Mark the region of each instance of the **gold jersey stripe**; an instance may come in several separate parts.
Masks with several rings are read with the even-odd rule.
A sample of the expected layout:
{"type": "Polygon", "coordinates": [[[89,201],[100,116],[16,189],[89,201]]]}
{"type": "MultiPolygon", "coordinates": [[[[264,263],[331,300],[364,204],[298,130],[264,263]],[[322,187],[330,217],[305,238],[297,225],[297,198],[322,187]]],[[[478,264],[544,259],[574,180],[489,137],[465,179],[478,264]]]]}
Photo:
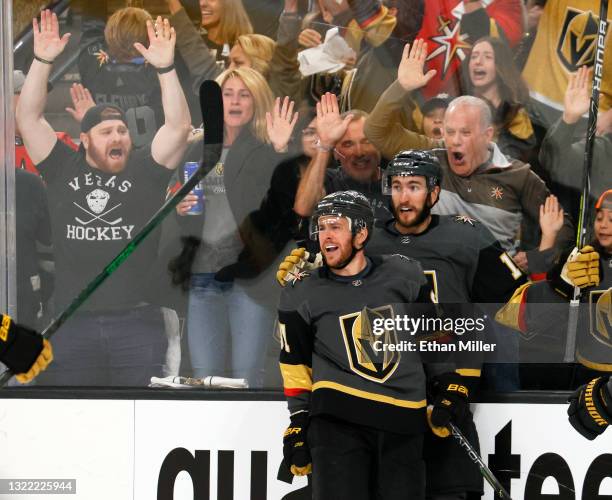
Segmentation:
{"type": "Polygon", "coordinates": [[[608,363],[598,363],[587,359],[583,356],[577,350],[576,355],[576,359],[579,363],[588,368],[595,370],[607,372],[612,372],[612,364],[608,363]]]}
{"type": "Polygon", "coordinates": [[[312,368],[305,365],[294,365],[279,363],[283,381],[284,388],[289,389],[293,389],[297,388],[310,390],[312,386],[312,368]]]}
{"type": "Polygon", "coordinates": [[[462,376],[471,377],[480,377],[481,375],[481,370],[479,369],[473,369],[461,368],[455,370],[456,373],[462,376]]]}
{"type": "Polygon", "coordinates": [[[354,396],[362,398],[406,408],[417,409],[426,407],[426,401],[425,399],[418,401],[402,400],[387,396],[360,390],[329,381],[318,381],[313,386],[313,392],[319,389],[332,389],[354,396]]]}

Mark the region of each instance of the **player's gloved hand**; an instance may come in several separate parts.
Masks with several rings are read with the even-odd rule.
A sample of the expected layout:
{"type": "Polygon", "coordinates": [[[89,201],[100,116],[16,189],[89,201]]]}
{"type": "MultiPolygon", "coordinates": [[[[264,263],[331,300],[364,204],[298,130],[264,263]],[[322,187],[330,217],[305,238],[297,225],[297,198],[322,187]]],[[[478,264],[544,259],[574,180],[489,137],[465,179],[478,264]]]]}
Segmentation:
{"type": "Polygon", "coordinates": [[[581,435],[590,440],[595,439],[598,435],[602,434],[612,421],[612,396],[609,391],[607,385],[608,380],[599,377],[580,387],[568,399],[570,405],[567,411],[570,423],[581,435]]]}
{"type": "Polygon", "coordinates": [[[0,361],[6,365],[14,374],[25,374],[22,378],[26,381],[30,380],[40,372],[41,366],[46,367],[49,362],[41,361],[40,364],[38,359],[44,349],[43,337],[34,331],[30,329],[17,324],[7,315],[0,315],[0,361]],[[38,365],[37,369],[32,365],[38,365]],[[33,370],[31,375],[29,370],[33,370]]]}
{"type": "Polygon", "coordinates": [[[21,383],[24,384],[31,381],[43,371],[46,369],[53,359],[53,352],[51,344],[47,339],[43,339],[43,349],[29,370],[25,373],[17,374],[15,378],[21,383]]]}
{"type": "Polygon", "coordinates": [[[314,254],[309,252],[303,247],[292,250],[291,254],[287,256],[279,266],[276,276],[278,283],[283,287],[290,282],[293,284],[304,276],[308,276],[308,273],[320,267],[323,263],[322,255],[319,253],[314,254]]]}
{"type": "Polygon", "coordinates": [[[579,250],[576,248],[572,251],[562,269],[561,276],[563,280],[572,286],[583,288],[599,285],[600,281],[599,258],[599,253],[595,251],[592,246],[586,246],[579,250]]]}
{"type": "Polygon", "coordinates": [[[428,419],[433,432],[441,437],[446,437],[451,433],[447,434],[439,430],[436,433],[436,428],[446,428],[452,419],[455,424],[460,424],[469,412],[469,390],[465,380],[461,375],[454,373],[447,373],[438,377],[434,387],[435,398],[433,404],[431,415],[428,419]]]}
{"type": "Polygon", "coordinates": [[[283,440],[283,453],[284,461],[290,469],[292,474],[299,476],[310,474],[312,470],[311,457],[306,438],[309,421],[309,414],[305,410],[292,415],[290,426],[286,429],[283,440]]]}

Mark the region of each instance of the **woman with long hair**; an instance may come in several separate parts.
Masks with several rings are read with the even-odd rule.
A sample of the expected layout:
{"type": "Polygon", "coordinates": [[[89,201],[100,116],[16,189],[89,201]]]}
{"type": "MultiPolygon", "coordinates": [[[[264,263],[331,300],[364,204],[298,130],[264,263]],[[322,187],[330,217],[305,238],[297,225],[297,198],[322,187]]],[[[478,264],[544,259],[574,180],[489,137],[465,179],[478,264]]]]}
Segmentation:
{"type": "Polygon", "coordinates": [[[297,13],[284,12],[279,21],[279,34],[277,42],[264,35],[253,33],[248,17],[240,0],[202,0],[202,19],[209,23],[215,21],[218,28],[211,32],[210,23],[207,37],[202,37],[189,18],[179,0],[167,0],[172,15],[171,19],[177,30],[177,48],[190,73],[191,85],[197,95],[201,81],[217,78],[224,70],[239,67],[250,67],[261,73],[268,82],[275,96],[287,96],[299,103],[301,77],[297,57],[297,45],[295,41],[300,27],[296,23],[297,13]],[[212,45],[210,39],[212,35],[223,40],[224,48],[220,51],[218,46],[212,45]],[[223,27],[230,16],[237,16],[238,24],[230,26],[223,27]],[[232,14],[227,14],[230,9],[232,14]]]}
{"type": "MultiPolygon", "coordinates": [[[[194,376],[220,375],[247,379],[251,387],[260,387],[263,382],[263,368],[266,349],[273,329],[278,291],[269,285],[271,277],[242,258],[249,238],[244,232],[244,222],[250,213],[259,207],[267,191],[275,167],[285,156],[275,152],[287,143],[296,119],[287,100],[280,106],[276,102],[275,118],[267,114],[275,108],[271,91],[261,74],[250,68],[237,68],[224,71],[216,80],[221,85],[224,110],[224,140],[220,162],[203,178],[204,210],[200,217],[187,216],[196,201],[194,195],[188,195],[176,209],[182,226],[199,225],[197,229],[190,227],[190,233],[199,235],[199,247],[189,270],[191,275],[187,322],[187,337],[194,376]]],[[[248,252],[266,251],[265,249],[249,247],[248,252]]]]}
{"type": "Polygon", "coordinates": [[[527,154],[535,145],[534,131],[525,107],[529,99],[529,91],[513,61],[512,55],[506,43],[501,39],[490,37],[482,37],[473,46],[465,68],[465,82],[466,94],[475,96],[486,100],[492,109],[496,131],[496,142],[503,153],[517,159],[526,159],[527,154]]]}

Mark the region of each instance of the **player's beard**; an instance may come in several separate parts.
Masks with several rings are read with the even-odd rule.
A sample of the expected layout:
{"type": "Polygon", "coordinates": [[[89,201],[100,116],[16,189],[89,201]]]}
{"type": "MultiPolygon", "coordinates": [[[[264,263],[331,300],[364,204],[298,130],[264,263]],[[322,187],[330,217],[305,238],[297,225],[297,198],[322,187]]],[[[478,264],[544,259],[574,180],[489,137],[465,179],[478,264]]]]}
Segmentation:
{"type": "Polygon", "coordinates": [[[355,248],[352,239],[351,242],[351,250],[349,254],[348,251],[346,257],[344,258],[338,263],[334,265],[330,265],[326,258],[325,253],[322,254],[325,265],[331,269],[339,270],[343,269],[349,265],[352,261],[359,250],[355,248]]]}
{"type": "Polygon", "coordinates": [[[405,228],[412,228],[418,226],[427,220],[428,217],[430,216],[432,207],[429,202],[429,199],[427,199],[423,207],[414,220],[408,224],[402,222],[401,215],[400,207],[398,206],[393,208],[396,223],[401,226],[405,228]]]}

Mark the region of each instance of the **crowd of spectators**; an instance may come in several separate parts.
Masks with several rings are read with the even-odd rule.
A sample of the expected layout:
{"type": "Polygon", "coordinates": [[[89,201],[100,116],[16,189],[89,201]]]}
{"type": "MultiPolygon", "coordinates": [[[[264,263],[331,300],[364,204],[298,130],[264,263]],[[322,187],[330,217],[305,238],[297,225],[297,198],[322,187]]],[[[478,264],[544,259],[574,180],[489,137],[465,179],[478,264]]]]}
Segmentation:
{"type": "MultiPolygon", "coordinates": [[[[308,245],[308,220],[320,198],[334,191],[353,189],[368,197],[380,222],[392,215],[380,184],[387,162],[404,149],[435,150],[444,171],[436,214],[468,216],[485,224],[526,276],[541,281],[574,247],[582,182],[585,125],[589,107],[597,14],[587,0],[287,0],[261,3],[238,0],[165,0],[164,15],[156,16],[161,3],[144,0],[117,8],[84,10],[76,63],[80,80],[70,87],[71,106],[66,111],[81,127],[78,138],[54,129],[45,115],[50,71],[70,39],[55,14],[45,10],[34,23],[33,64],[15,71],[16,167],[36,175],[17,176],[17,216],[30,219],[28,233],[18,237],[19,317],[38,329],[53,311],[60,311],[134,235],[184,180],[183,164],[201,161],[203,131],[198,91],[203,80],[216,80],[222,88],[224,133],[221,158],[202,180],[203,211],[192,213],[201,201],[193,193],[184,199],[166,221],[56,335],[55,364],[39,379],[41,384],[145,386],[152,375],[222,376],[247,379],[250,388],[277,385],[275,315],[280,289],[273,280],[279,261],[294,248],[308,245]],[[565,217],[541,221],[546,206],[557,202],[557,195],[565,217]],[[54,273],[39,268],[36,249],[46,245],[45,260],[54,261],[54,273]],[[168,345],[182,344],[170,357],[168,345]]],[[[612,92],[603,84],[594,150],[587,223],[593,224],[595,201],[612,186],[612,173],[606,165],[612,153],[612,92]]],[[[517,374],[501,370],[494,375],[514,380],[491,387],[521,388],[517,374]]],[[[500,344],[518,353],[519,335],[498,327],[500,336],[517,340],[500,344]]],[[[612,58],[605,59],[604,82],[610,82],[612,58]]],[[[601,245],[602,258],[609,258],[610,246],[601,245]]]]}

